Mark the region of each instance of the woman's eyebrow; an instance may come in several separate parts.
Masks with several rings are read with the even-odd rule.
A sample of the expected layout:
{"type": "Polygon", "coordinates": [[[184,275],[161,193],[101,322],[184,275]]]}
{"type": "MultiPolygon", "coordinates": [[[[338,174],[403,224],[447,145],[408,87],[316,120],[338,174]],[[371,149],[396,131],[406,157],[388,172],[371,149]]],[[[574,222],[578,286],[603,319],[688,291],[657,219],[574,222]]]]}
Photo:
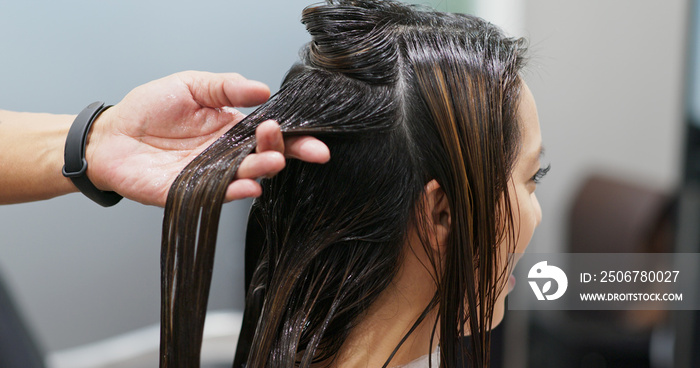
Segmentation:
{"type": "Polygon", "coordinates": [[[544,156],[545,152],[545,149],[543,145],[540,145],[539,149],[538,149],[531,154],[530,153],[530,157],[529,161],[534,163],[535,162],[539,163],[540,159],[544,156]]]}

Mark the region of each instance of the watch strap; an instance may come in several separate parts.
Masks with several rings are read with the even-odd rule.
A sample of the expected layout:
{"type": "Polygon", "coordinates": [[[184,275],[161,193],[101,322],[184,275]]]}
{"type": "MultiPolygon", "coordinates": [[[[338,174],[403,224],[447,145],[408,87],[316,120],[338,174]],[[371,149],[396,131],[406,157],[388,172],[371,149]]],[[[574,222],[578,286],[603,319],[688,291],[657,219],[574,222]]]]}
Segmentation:
{"type": "Polygon", "coordinates": [[[70,178],[76,187],[86,196],[95,202],[105,207],[113,206],[120,201],[123,197],[115,192],[98,190],[87,176],[87,169],[88,165],[85,156],[86,147],[88,134],[93,123],[102,112],[111,107],[111,105],[105,106],[104,102],[98,101],[87,106],[76,118],[70,128],[67,136],[64,153],[64,165],[62,172],[64,176],[70,178]]]}

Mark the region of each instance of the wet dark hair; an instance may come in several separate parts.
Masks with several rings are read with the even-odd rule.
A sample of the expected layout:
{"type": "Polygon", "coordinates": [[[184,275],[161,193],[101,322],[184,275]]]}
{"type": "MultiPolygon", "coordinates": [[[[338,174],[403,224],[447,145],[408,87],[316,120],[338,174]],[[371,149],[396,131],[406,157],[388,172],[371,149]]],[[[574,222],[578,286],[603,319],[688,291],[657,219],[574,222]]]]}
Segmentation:
{"type": "Polygon", "coordinates": [[[514,248],[513,215],[506,187],[519,149],[520,128],[517,112],[521,82],[518,74],[523,62],[524,40],[506,38],[496,27],[474,16],[434,12],[392,1],[370,0],[340,0],[304,9],[302,19],[313,39],[302,51],[301,62],[291,68],[277,94],[223,136],[185,168],[171,188],[167,201],[163,231],[161,367],[198,367],[219,216],[225,192],[243,158],[255,149],[255,127],[269,118],[279,122],[284,135],[312,135],[324,141],[331,150],[331,162],[321,165],[288,159],[286,168],[272,179],[262,180],[263,195],[255,201],[251,214],[247,247],[258,250],[261,256],[250,283],[234,367],[308,367],[313,363],[332,361],[351,330],[395,276],[401,264],[409,229],[424,229],[429,223],[421,217],[421,197],[426,183],[434,179],[444,191],[453,217],[444,255],[432,260],[437,292],[416,325],[430,312],[437,310],[441,367],[452,366],[462,354],[461,336],[471,334],[468,356],[474,368],[489,364],[489,334],[495,301],[505,282],[506,266],[499,261],[500,245],[506,236],[514,248]]]}

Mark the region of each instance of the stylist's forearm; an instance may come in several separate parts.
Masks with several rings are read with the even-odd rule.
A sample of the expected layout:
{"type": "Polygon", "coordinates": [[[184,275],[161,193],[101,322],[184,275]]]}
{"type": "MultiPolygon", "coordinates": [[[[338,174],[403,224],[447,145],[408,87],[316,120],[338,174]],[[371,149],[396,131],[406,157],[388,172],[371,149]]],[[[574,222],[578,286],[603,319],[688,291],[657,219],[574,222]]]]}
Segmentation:
{"type": "Polygon", "coordinates": [[[77,191],[71,180],[62,176],[63,154],[66,136],[75,116],[31,113],[22,113],[0,110],[0,204],[6,204],[42,200],[77,191]]]}

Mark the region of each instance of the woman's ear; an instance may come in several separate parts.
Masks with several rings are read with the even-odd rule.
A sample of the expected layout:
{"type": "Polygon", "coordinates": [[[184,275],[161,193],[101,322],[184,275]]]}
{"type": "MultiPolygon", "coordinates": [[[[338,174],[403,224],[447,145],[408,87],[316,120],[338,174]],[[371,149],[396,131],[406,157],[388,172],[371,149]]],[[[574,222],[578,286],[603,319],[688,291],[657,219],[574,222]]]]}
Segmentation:
{"type": "Polygon", "coordinates": [[[427,235],[433,249],[442,253],[446,244],[451,228],[451,210],[445,193],[437,181],[433,179],[425,185],[424,194],[424,206],[427,223],[428,234],[427,235]]]}

